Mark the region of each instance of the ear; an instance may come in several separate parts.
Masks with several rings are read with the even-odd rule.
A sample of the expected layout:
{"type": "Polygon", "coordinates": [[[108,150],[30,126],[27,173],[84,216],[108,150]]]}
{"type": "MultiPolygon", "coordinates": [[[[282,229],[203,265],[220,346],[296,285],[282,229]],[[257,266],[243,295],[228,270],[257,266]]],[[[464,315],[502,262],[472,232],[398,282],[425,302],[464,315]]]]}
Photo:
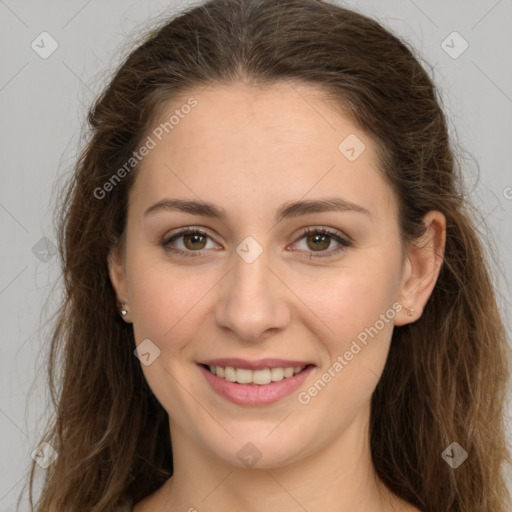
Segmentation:
{"type": "Polygon", "coordinates": [[[423,217],[423,222],[426,227],[425,233],[417,240],[411,243],[406,251],[402,273],[401,290],[399,301],[403,308],[395,318],[394,324],[398,326],[414,322],[420,317],[437,281],[443,263],[446,237],[446,219],[440,211],[430,211],[423,217]],[[408,308],[413,308],[413,312],[408,308]]]}
{"type": "Polygon", "coordinates": [[[108,264],[109,277],[119,302],[122,301],[126,302],[128,297],[127,290],[125,266],[121,246],[116,246],[111,248],[108,254],[107,260],[108,264]]]}

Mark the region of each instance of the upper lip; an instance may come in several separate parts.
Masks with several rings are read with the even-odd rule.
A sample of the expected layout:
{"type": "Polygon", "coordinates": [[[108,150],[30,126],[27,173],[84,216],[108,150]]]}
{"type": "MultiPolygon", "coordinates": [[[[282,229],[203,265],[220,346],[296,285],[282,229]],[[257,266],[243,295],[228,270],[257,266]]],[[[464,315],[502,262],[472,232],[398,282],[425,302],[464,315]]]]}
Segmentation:
{"type": "Polygon", "coordinates": [[[256,360],[247,360],[239,358],[219,358],[217,359],[213,359],[201,361],[198,363],[209,366],[232,367],[237,368],[254,370],[268,368],[285,367],[304,367],[309,365],[313,365],[313,363],[307,361],[289,360],[274,358],[267,358],[256,360]]]}

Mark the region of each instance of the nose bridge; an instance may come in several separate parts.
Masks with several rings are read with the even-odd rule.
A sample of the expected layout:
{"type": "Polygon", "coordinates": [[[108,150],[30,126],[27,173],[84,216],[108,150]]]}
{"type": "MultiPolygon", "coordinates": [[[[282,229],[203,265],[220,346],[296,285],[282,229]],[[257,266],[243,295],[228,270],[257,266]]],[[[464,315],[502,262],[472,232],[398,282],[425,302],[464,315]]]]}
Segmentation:
{"type": "Polygon", "coordinates": [[[232,271],[225,277],[229,280],[222,288],[222,295],[218,301],[215,315],[219,326],[231,329],[238,338],[249,341],[256,341],[262,337],[264,333],[270,329],[283,329],[289,320],[290,314],[285,299],[283,285],[271,269],[271,261],[270,252],[266,250],[252,237],[247,237],[237,248],[232,271]]]}

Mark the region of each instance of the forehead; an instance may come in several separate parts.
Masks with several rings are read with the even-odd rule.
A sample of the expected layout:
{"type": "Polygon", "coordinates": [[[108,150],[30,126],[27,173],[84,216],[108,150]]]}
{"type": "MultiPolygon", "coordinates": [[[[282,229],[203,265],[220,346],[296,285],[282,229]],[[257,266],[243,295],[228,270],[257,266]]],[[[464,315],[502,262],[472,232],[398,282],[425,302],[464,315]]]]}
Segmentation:
{"type": "MultiPolygon", "coordinates": [[[[197,105],[180,117],[179,122],[170,131],[184,142],[192,133],[197,141],[207,144],[213,139],[217,143],[221,137],[226,146],[236,141],[244,142],[243,151],[250,151],[251,139],[247,140],[247,134],[257,136],[260,143],[282,142],[287,144],[310,145],[321,142],[328,133],[336,140],[338,136],[336,132],[356,129],[348,119],[337,112],[332,102],[327,103],[327,96],[320,88],[301,83],[283,82],[264,87],[255,87],[242,83],[226,85],[211,85],[203,89],[192,91],[187,95],[182,94],[167,104],[156,124],[164,127],[166,120],[170,119],[173,113],[184,109],[193,97],[197,105]]],[[[326,149],[328,140],[321,146],[326,149]]]]}
{"type": "Polygon", "coordinates": [[[391,192],[380,175],[375,149],[369,137],[329,102],[321,90],[306,84],[281,83],[264,88],[256,88],[243,84],[210,86],[181,95],[168,103],[149,133],[154,142],[154,147],[142,161],[133,192],[144,202],[160,199],[165,196],[198,197],[216,202],[246,201],[250,198],[262,207],[269,208],[269,202],[296,199],[308,194],[345,193],[366,203],[384,198],[389,204],[391,192]]]}

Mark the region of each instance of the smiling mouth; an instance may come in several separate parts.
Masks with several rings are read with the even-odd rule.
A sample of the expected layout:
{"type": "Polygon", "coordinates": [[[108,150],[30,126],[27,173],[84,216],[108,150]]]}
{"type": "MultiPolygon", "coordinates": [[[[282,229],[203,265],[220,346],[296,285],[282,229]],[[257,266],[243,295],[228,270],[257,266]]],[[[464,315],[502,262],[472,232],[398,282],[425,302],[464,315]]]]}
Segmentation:
{"type": "Polygon", "coordinates": [[[216,366],[200,364],[207,370],[214,375],[229,382],[250,385],[266,385],[288,379],[295,376],[313,365],[300,366],[294,367],[279,367],[265,368],[254,370],[242,368],[216,366]]]}

